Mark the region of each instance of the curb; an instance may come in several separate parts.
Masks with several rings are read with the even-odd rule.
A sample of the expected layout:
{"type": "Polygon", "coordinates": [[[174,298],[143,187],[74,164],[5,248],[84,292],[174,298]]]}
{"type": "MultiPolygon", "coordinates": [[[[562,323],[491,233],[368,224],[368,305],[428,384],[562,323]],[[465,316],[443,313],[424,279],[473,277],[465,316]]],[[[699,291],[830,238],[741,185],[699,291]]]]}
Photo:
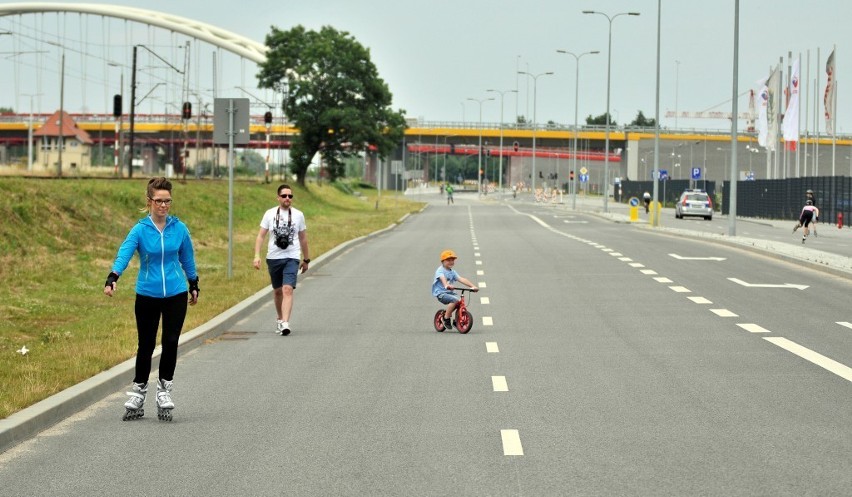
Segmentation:
{"type": "MultiPolygon", "coordinates": [[[[0,421],[0,454],[37,435],[42,431],[114,393],[133,381],[135,366],[135,356],[113,367],[17,412],[0,421]]],[[[181,334],[178,347],[178,358],[203,344],[207,340],[217,337],[234,325],[245,312],[253,312],[269,302],[270,288],[268,286],[205,323],[187,332],[181,334]]],[[[385,233],[397,227],[408,218],[410,214],[406,214],[395,223],[385,228],[342,243],[316,258],[305,275],[309,275],[318,270],[341,253],[374,237],[385,233]]],[[[155,349],[152,359],[152,372],[158,369],[161,352],[161,346],[155,349]]]]}

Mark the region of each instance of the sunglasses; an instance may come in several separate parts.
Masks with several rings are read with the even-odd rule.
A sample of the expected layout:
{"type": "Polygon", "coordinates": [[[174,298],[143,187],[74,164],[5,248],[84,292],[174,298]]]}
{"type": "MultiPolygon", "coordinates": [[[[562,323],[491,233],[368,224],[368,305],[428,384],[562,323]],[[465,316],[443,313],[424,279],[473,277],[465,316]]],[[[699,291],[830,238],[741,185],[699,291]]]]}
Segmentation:
{"type": "Polygon", "coordinates": [[[293,198],[293,194],[280,194],[279,197],[284,198],[288,198],[292,199],[293,198]]]}
{"type": "Polygon", "coordinates": [[[173,200],[171,198],[167,199],[154,199],[149,197],[149,199],[157,205],[162,206],[169,206],[171,205],[173,200]]]}

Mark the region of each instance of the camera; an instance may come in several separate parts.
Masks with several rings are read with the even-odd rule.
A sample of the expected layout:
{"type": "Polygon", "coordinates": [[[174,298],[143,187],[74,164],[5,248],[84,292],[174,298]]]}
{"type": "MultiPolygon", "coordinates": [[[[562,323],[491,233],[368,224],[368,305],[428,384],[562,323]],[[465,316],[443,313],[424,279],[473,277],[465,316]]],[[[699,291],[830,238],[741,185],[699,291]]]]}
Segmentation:
{"type": "Polygon", "coordinates": [[[289,237],[285,234],[276,234],[274,244],[283,250],[287,249],[290,243],[289,237]]]}

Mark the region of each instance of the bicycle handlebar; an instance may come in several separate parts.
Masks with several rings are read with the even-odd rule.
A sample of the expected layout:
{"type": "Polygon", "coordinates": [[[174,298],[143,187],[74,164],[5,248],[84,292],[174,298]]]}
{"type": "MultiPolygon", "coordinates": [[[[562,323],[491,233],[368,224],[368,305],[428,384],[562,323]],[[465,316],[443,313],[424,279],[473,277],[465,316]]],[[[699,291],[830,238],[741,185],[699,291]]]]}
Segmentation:
{"type": "Polygon", "coordinates": [[[473,292],[478,292],[479,290],[478,288],[476,289],[471,288],[467,287],[462,288],[460,287],[454,287],[453,291],[457,290],[462,292],[466,291],[473,292]]]}

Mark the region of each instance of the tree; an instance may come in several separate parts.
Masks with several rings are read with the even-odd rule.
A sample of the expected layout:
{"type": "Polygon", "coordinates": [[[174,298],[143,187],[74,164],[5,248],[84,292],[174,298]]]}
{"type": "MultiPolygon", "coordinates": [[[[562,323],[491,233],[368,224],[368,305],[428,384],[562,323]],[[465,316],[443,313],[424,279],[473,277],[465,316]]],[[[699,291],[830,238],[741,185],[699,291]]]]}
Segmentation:
{"type": "Polygon", "coordinates": [[[10,107],[4,107],[0,106],[0,113],[14,113],[14,110],[10,107]]]}
{"type": "MultiPolygon", "coordinates": [[[[586,125],[606,125],[607,113],[604,113],[600,115],[595,117],[591,115],[586,117],[586,125]]],[[[610,126],[617,126],[617,124],[612,118],[610,114],[610,126]]]]}
{"type": "Polygon", "coordinates": [[[629,125],[639,127],[655,127],[656,123],[655,119],[651,118],[646,118],[641,110],[639,110],[636,117],[629,125]]]}
{"type": "Polygon", "coordinates": [[[320,152],[332,181],[344,174],[344,159],[374,146],[382,159],[401,142],[405,127],[404,110],[391,110],[392,95],[371,61],[369,51],[347,33],[325,25],[319,32],[306,30],[301,24],[285,32],[273,26],[265,41],[269,48],[266,62],[260,65],[259,87],[276,89],[284,94],[282,109],[299,130],[299,135],[294,138],[290,151],[293,160],[291,167],[300,184],[304,185],[307,170],[316,154],[320,152]]]}

